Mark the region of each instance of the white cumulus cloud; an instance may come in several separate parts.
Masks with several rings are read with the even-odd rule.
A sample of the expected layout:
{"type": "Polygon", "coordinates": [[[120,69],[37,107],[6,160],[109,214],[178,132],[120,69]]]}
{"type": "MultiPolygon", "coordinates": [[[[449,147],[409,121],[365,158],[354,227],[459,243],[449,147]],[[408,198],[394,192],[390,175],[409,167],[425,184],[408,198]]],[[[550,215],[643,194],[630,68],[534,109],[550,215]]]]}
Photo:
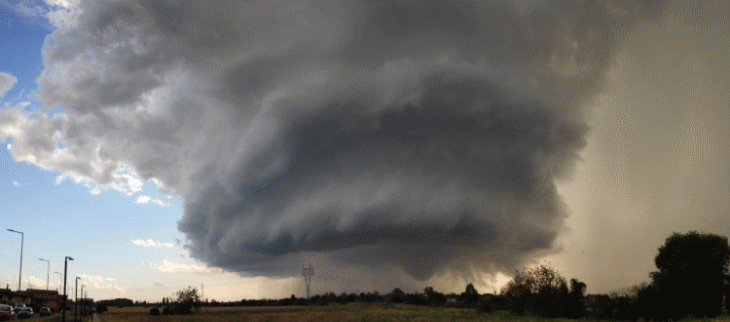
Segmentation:
{"type": "Polygon", "coordinates": [[[135,240],[130,241],[136,245],[145,247],[162,248],[174,248],[174,247],[173,243],[163,243],[149,239],[145,240],[139,239],[135,240]]]}
{"type": "Polygon", "coordinates": [[[153,203],[164,207],[169,206],[169,203],[167,203],[159,199],[150,197],[151,196],[145,195],[141,195],[136,199],[136,203],[145,204],[149,203],[153,203]]]}
{"type": "Polygon", "coordinates": [[[13,75],[4,72],[0,72],[0,98],[2,98],[17,82],[17,78],[13,75]]]}
{"type": "Polygon", "coordinates": [[[112,290],[122,294],[126,293],[125,289],[117,284],[116,285],[117,279],[113,278],[83,274],[78,274],[81,279],[80,282],[90,288],[102,290],[112,290]]]}

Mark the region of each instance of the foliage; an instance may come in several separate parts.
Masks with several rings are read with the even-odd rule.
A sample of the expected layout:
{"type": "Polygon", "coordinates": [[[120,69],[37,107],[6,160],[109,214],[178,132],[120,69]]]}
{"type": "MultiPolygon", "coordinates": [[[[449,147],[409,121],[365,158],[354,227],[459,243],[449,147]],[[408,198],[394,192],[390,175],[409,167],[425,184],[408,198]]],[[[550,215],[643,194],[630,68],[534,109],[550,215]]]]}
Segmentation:
{"type": "Polygon", "coordinates": [[[511,313],[519,315],[529,314],[541,317],[565,317],[578,318],[583,316],[584,310],[584,293],[586,288],[585,284],[573,279],[570,291],[564,278],[554,269],[546,265],[542,264],[523,271],[518,271],[515,276],[502,290],[502,295],[508,298],[511,313]]]}
{"type": "Polygon", "coordinates": [[[155,307],[154,307],[150,309],[149,314],[151,316],[159,316],[160,314],[159,308],[155,307]]]}
{"type": "Polygon", "coordinates": [[[191,314],[194,307],[195,308],[199,308],[201,305],[200,300],[197,289],[193,287],[189,287],[176,292],[177,300],[175,304],[173,305],[172,310],[175,314],[191,314]]]}
{"type": "Polygon", "coordinates": [[[399,303],[404,303],[404,301],[406,297],[405,293],[399,288],[395,288],[393,291],[385,296],[385,301],[396,304],[399,303]]]}
{"type": "Polygon", "coordinates": [[[686,234],[675,233],[666,239],[665,244],[659,248],[655,261],[656,267],[660,270],[651,274],[655,293],[655,305],[660,305],[666,309],[656,311],[655,317],[662,319],[668,318],[675,319],[691,315],[698,317],[710,317],[719,315],[721,311],[728,261],[730,257],[730,250],[726,237],[710,234],[701,234],[693,231],[686,234]]]}
{"type": "Polygon", "coordinates": [[[105,312],[108,310],[108,306],[104,303],[102,302],[98,302],[100,303],[96,303],[95,308],[95,312],[100,314],[105,312]]]}
{"type": "Polygon", "coordinates": [[[651,274],[657,294],[656,300],[668,308],[656,317],[677,319],[690,314],[699,317],[710,317],[720,314],[723,295],[723,289],[730,251],[726,237],[710,234],[701,234],[694,231],[685,234],[673,233],[659,250],[654,262],[659,271],[651,274]]]}
{"type": "Polygon", "coordinates": [[[730,258],[730,250],[726,237],[710,234],[703,234],[692,231],[685,234],[673,233],[659,249],[655,261],[658,271],[651,273],[652,283],[639,285],[612,293],[608,296],[593,296],[590,318],[597,319],[634,320],[641,318],[648,320],[675,320],[688,317],[713,317],[722,313],[723,296],[728,291],[728,262],[730,258]]]}
{"type": "Polygon", "coordinates": [[[424,289],[424,293],[428,302],[428,305],[441,305],[445,304],[446,300],[446,296],[442,293],[435,291],[432,286],[431,288],[430,286],[424,289]]]}
{"type": "Polygon", "coordinates": [[[478,292],[472,283],[469,283],[466,287],[465,291],[459,296],[459,299],[468,307],[476,307],[476,306],[479,301],[480,297],[478,292]]]}
{"type": "Polygon", "coordinates": [[[484,296],[480,296],[476,307],[477,308],[477,312],[482,313],[491,313],[495,311],[496,306],[493,301],[492,296],[486,295],[482,295],[484,296]]]}
{"type": "Polygon", "coordinates": [[[571,279],[570,284],[570,290],[563,304],[563,316],[569,318],[573,319],[577,319],[583,317],[586,313],[584,300],[585,296],[585,292],[587,288],[586,284],[579,281],[575,279],[571,279]]]}
{"type": "Polygon", "coordinates": [[[192,287],[188,287],[177,292],[175,294],[177,297],[177,302],[199,302],[200,300],[197,288],[192,287]]]}
{"type": "Polygon", "coordinates": [[[125,298],[117,298],[115,299],[98,301],[97,303],[103,303],[109,307],[116,307],[120,308],[134,306],[134,304],[133,300],[125,298]]]}

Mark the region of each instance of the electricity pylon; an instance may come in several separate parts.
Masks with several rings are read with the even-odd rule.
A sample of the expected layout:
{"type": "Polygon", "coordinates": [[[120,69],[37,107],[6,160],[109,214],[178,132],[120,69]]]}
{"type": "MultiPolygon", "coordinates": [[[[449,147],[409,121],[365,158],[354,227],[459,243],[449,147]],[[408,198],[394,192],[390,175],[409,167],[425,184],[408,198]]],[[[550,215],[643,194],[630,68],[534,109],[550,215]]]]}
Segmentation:
{"type": "Polygon", "coordinates": [[[311,263],[309,267],[309,268],[302,267],[302,276],[304,277],[306,288],[306,298],[309,299],[310,295],[311,278],[314,274],[313,269],[311,263]]]}

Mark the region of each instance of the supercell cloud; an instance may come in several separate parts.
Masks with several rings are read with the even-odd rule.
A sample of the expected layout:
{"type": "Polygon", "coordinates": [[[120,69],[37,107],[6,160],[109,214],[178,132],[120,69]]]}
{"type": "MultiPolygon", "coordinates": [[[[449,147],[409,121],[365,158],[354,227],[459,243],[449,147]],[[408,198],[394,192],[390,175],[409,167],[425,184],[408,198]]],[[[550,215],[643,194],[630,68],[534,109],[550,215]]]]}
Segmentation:
{"type": "Polygon", "coordinates": [[[658,16],[660,2],[628,1],[550,1],[525,4],[500,1],[325,1],[259,2],[200,1],[120,1],[82,2],[66,24],[49,36],[44,47],[45,70],[39,78],[39,99],[48,106],[63,106],[69,113],[31,116],[16,107],[0,110],[1,137],[12,138],[13,157],[60,171],[64,177],[92,185],[105,184],[130,194],[138,191],[139,179],[154,180],[164,192],[183,196],[186,205],[179,225],[192,256],[213,266],[255,275],[282,275],[311,260],[342,267],[376,266],[384,272],[402,270],[418,281],[437,274],[509,271],[538,256],[554,252],[556,238],[565,228],[566,209],[556,192],[555,180],[567,175],[576,162],[587,136],[586,108],[600,88],[615,48],[637,23],[658,16]]]}

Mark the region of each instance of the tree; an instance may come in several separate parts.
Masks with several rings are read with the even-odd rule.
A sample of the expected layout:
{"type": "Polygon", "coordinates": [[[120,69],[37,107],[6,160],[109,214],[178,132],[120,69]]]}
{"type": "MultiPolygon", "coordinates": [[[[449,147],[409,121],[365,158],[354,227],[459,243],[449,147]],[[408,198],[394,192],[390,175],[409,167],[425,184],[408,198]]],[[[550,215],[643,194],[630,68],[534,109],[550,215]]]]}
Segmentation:
{"type": "Polygon", "coordinates": [[[179,314],[188,314],[192,313],[192,309],[201,307],[200,300],[197,288],[189,287],[176,292],[177,300],[175,304],[173,309],[174,313],[179,314]]]}
{"type": "MultiPolygon", "coordinates": [[[[521,315],[527,313],[542,317],[561,317],[582,310],[582,301],[577,302],[581,305],[580,309],[576,305],[571,307],[570,302],[570,292],[564,278],[554,268],[541,264],[522,272],[518,271],[513,279],[503,288],[502,293],[510,302],[510,309],[512,313],[521,315]]],[[[574,280],[574,289],[576,297],[583,292],[585,288],[585,284],[574,280]]]]}
{"type": "Polygon", "coordinates": [[[100,313],[99,314],[106,312],[108,308],[106,304],[102,302],[98,303],[96,303],[95,310],[96,308],[96,313],[100,313]]]}
{"type": "Polygon", "coordinates": [[[466,287],[465,292],[463,292],[460,296],[461,300],[465,303],[464,304],[470,307],[475,307],[479,300],[479,294],[472,283],[469,283],[466,287]]]}
{"type": "Polygon", "coordinates": [[[569,293],[565,299],[565,303],[563,305],[563,315],[568,318],[575,319],[582,318],[585,314],[585,304],[584,302],[585,292],[587,288],[586,284],[579,281],[575,279],[571,279],[570,284],[570,289],[569,293]]]}
{"type": "Polygon", "coordinates": [[[176,292],[177,300],[177,302],[199,302],[200,299],[196,288],[190,287],[188,287],[188,288],[180,290],[181,291],[176,292]]]}
{"type": "Polygon", "coordinates": [[[405,293],[399,288],[395,288],[391,293],[386,295],[386,301],[392,303],[403,303],[405,299],[405,293]]]}
{"type": "Polygon", "coordinates": [[[429,305],[443,305],[446,301],[446,296],[442,293],[438,292],[433,289],[433,287],[429,286],[424,289],[424,294],[425,294],[428,301],[429,305]]]}
{"type": "Polygon", "coordinates": [[[675,233],[666,239],[665,244],[659,248],[655,261],[658,271],[651,274],[655,290],[657,305],[666,308],[655,312],[658,318],[669,318],[676,319],[690,315],[697,317],[711,317],[720,314],[728,262],[730,255],[727,238],[712,234],[701,234],[695,231],[684,234],[675,233]]]}

